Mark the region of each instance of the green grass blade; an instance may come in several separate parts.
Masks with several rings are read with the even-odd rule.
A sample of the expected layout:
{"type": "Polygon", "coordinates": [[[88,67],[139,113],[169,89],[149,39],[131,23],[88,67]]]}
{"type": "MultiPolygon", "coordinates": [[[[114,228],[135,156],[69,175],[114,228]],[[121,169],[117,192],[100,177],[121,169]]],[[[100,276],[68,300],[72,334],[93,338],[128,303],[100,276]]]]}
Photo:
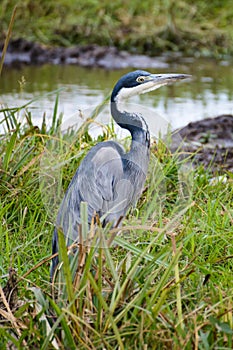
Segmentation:
{"type": "Polygon", "coordinates": [[[13,133],[10,138],[6,147],[5,157],[4,155],[4,157],[2,166],[4,171],[7,172],[8,170],[9,163],[13,152],[15,147],[16,141],[18,134],[19,128],[17,128],[13,133]]]}
{"type": "MultiPolygon", "coordinates": [[[[72,275],[71,273],[69,259],[67,253],[67,249],[63,232],[60,230],[58,230],[59,251],[60,262],[61,260],[62,262],[62,268],[64,276],[65,284],[69,303],[73,302],[75,298],[72,281],[72,275]]],[[[73,313],[76,314],[76,309],[74,304],[71,304],[71,308],[73,313]]]]}
{"type": "Polygon", "coordinates": [[[124,348],[123,342],[120,335],[118,328],[115,322],[110,310],[103,297],[99,290],[98,286],[95,281],[91,273],[88,273],[88,276],[92,286],[95,292],[96,293],[102,307],[105,311],[105,312],[109,313],[109,318],[118,343],[120,349],[123,350],[124,348]]]}
{"type": "Polygon", "coordinates": [[[1,75],[3,66],[5,57],[7,50],[8,45],[10,40],[11,35],[14,22],[16,14],[17,6],[15,6],[12,13],[9,26],[8,29],[7,35],[5,40],[4,45],[0,62],[0,77],[1,75]]]}
{"type": "Polygon", "coordinates": [[[57,121],[58,107],[59,97],[59,93],[57,92],[54,106],[53,110],[52,125],[50,129],[50,133],[51,135],[54,134],[54,133],[56,129],[57,121]]]}
{"type": "Polygon", "coordinates": [[[45,339],[44,343],[42,345],[41,350],[45,350],[48,349],[48,346],[50,342],[51,337],[59,324],[60,322],[63,331],[64,331],[66,339],[66,343],[68,344],[69,349],[75,350],[76,349],[76,345],[73,338],[70,327],[69,322],[65,316],[64,311],[60,309],[54,301],[50,298],[49,297],[49,301],[53,310],[54,310],[57,316],[58,317],[53,326],[50,333],[45,339]]]}
{"type": "MultiPolygon", "coordinates": [[[[128,251],[130,251],[133,255],[138,257],[141,256],[143,250],[128,242],[122,238],[118,236],[114,238],[114,242],[120,246],[128,251]]],[[[148,261],[154,261],[154,257],[152,254],[146,253],[144,255],[144,259],[148,261]]],[[[159,265],[168,266],[166,262],[159,260],[161,259],[157,259],[156,262],[159,265]]]]}

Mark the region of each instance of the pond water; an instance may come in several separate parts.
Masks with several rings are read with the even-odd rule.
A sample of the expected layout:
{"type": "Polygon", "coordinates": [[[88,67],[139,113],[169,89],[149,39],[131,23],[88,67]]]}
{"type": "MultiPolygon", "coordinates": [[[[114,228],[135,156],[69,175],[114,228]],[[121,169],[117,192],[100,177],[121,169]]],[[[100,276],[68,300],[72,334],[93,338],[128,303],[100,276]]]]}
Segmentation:
{"type": "MultiPolygon", "coordinates": [[[[84,68],[73,66],[43,65],[45,66],[25,66],[20,69],[4,68],[0,80],[0,104],[10,107],[20,106],[33,99],[38,98],[28,108],[31,112],[35,123],[41,124],[44,112],[48,120],[51,120],[56,96],[55,90],[62,88],[59,94],[59,112],[63,113],[63,120],[65,126],[77,122],[82,123],[83,114],[87,118],[97,105],[101,103],[110,92],[113,86],[120,76],[132,69],[109,71],[98,68],[84,68]],[[83,113],[80,120],[80,109],[83,113]]],[[[184,126],[189,122],[209,117],[214,117],[221,114],[233,114],[233,69],[230,61],[219,61],[203,59],[192,59],[184,58],[168,64],[166,68],[154,70],[147,69],[154,73],[184,73],[193,75],[192,80],[165,87],[145,95],[138,96],[130,100],[134,110],[140,104],[147,111],[144,116],[152,130],[155,123],[152,115],[159,115],[162,120],[168,121],[173,129],[184,126]]],[[[110,122],[109,105],[101,113],[99,120],[103,125],[110,122]]],[[[23,119],[23,114],[18,117],[23,119]]]]}

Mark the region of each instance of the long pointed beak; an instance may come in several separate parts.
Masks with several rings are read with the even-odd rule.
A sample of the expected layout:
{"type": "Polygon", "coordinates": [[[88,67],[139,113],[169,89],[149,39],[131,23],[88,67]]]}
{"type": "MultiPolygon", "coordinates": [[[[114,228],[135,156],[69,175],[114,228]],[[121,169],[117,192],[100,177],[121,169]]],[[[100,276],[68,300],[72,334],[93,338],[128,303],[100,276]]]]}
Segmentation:
{"type": "Polygon", "coordinates": [[[138,92],[139,94],[143,94],[157,89],[165,85],[168,85],[178,81],[186,79],[191,78],[191,75],[183,74],[150,74],[147,78],[142,84],[140,89],[138,92]]]}
{"type": "Polygon", "coordinates": [[[193,76],[186,74],[152,74],[148,77],[150,77],[149,81],[152,83],[151,90],[154,90],[159,88],[162,86],[166,85],[171,84],[180,80],[191,78],[193,76]]]}

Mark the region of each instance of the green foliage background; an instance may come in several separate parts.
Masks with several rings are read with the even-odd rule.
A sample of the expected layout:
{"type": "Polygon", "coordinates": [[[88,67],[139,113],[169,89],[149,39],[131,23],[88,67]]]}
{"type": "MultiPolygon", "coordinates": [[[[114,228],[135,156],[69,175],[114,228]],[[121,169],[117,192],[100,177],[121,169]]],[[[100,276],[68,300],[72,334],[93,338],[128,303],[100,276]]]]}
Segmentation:
{"type": "Polygon", "coordinates": [[[3,40],[7,29],[13,9],[17,4],[17,13],[14,26],[14,38],[24,38],[50,45],[61,45],[65,46],[85,44],[114,45],[121,49],[125,49],[134,52],[141,52],[156,55],[166,50],[181,51],[187,54],[209,56],[230,55],[233,51],[233,26],[232,22],[233,12],[231,1],[227,0],[215,0],[206,2],[202,0],[193,1],[171,0],[162,1],[156,0],[141,1],[137,0],[116,1],[78,0],[59,0],[55,1],[33,0],[24,1],[8,0],[3,0],[0,9],[0,35],[3,40]]]}

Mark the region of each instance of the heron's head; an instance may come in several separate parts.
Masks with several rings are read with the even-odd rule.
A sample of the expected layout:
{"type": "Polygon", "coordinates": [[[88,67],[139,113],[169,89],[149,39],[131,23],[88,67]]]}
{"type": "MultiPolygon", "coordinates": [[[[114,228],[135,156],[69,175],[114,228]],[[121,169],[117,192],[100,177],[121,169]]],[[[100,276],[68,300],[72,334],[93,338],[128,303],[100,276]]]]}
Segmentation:
{"type": "Polygon", "coordinates": [[[161,87],[161,86],[170,84],[180,80],[186,79],[192,76],[185,74],[152,74],[146,71],[140,70],[136,70],[125,75],[121,77],[115,86],[112,93],[111,100],[113,102],[120,101],[128,98],[132,96],[146,93],[152,91],[161,87]]]}

